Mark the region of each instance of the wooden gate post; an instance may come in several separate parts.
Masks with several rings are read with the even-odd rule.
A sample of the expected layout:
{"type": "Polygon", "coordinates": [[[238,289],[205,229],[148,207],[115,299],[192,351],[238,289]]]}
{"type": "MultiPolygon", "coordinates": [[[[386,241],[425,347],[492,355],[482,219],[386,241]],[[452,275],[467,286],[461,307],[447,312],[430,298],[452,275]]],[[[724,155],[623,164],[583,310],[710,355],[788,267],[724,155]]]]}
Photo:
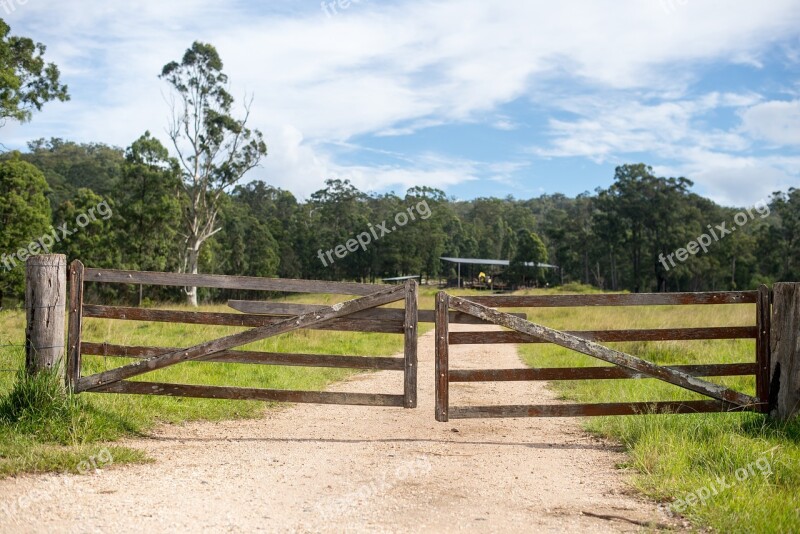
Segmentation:
{"type": "Polygon", "coordinates": [[[782,421],[787,421],[800,411],[800,283],[775,283],[773,290],[773,315],[771,325],[771,344],[770,405],[770,414],[782,421]]]}
{"type": "Polygon", "coordinates": [[[404,360],[405,364],[404,395],[404,408],[416,408],[417,402],[418,332],[418,313],[417,290],[417,282],[412,279],[405,282],[405,299],[404,306],[405,310],[404,327],[404,360]]]}
{"type": "Polygon", "coordinates": [[[435,419],[439,422],[447,422],[449,418],[448,410],[449,404],[449,296],[445,291],[441,291],[436,294],[435,309],[435,419]]]}
{"type": "Polygon", "coordinates": [[[26,285],[25,294],[26,324],[25,339],[26,369],[29,374],[34,374],[44,370],[55,370],[61,375],[64,369],[65,321],[67,287],[66,282],[66,256],[58,254],[36,255],[26,259],[26,285]]]}

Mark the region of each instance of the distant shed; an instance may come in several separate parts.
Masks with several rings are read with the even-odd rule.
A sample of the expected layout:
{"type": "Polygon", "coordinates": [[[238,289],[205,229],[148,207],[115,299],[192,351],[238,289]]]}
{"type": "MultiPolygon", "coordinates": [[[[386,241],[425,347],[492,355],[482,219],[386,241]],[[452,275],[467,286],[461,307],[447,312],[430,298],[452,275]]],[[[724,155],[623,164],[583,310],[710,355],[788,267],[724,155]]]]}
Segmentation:
{"type": "MultiPolygon", "coordinates": [[[[440,257],[440,260],[451,263],[456,263],[458,267],[458,287],[461,287],[461,264],[472,265],[497,266],[507,267],[511,264],[509,260],[486,259],[472,258],[464,258],[440,257]]],[[[555,265],[542,263],[526,262],[524,266],[533,267],[537,267],[547,269],[558,269],[559,267],[555,265]]]]}

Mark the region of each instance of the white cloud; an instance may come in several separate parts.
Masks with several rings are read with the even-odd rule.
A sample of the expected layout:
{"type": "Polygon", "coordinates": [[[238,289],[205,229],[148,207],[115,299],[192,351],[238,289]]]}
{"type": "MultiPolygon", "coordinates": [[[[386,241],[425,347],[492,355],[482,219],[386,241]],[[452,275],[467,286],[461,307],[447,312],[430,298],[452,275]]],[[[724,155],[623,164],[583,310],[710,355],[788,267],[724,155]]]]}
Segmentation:
{"type": "Polygon", "coordinates": [[[682,155],[682,161],[676,165],[658,165],[654,167],[656,174],[670,176],[684,176],[693,180],[699,193],[703,194],[723,205],[749,206],[779,190],[784,190],[796,184],[800,170],[800,158],[767,157],[761,158],[716,152],[698,147],[689,147],[682,155]]]}
{"type": "Polygon", "coordinates": [[[348,179],[362,191],[380,191],[396,188],[396,192],[402,195],[409,187],[426,185],[441,188],[477,179],[483,170],[480,163],[443,157],[436,154],[424,154],[410,162],[392,165],[345,165],[337,164],[332,154],[307,142],[295,127],[285,126],[271,135],[270,155],[264,162],[263,166],[252,173],[251,179],[260,178],[275,186],[290,190],[301,198],[306,198],[312,193],[324,186],[324,180],[329,178],[348,179]]]}
{"type": "MultiPolygon", "coordinates": [[[[799,124],[797,119],[778,120],[771,102],[746,108],[760,100],[758,95],[709,93],[690,100],[680,100],[644,105],[637,98],[617,99],[600,97],[565,99],[558,104],[579,116],[573,121],[551,120],[549,126],[553,141],[548,147],[532,147],[532,153],[546,157],[585,157],[599,163],[622,164],[645,153],[660,161],[653,169],[660,175],[688,177],[695,182],[697,191],[722,204],[748,205],[776,191],[796,184],[800,175],[800,158],[771,155],[754,155],[752,141],[746,134],[759,126],[761,136],[774,135],[774,141],[782,140],[784,146],[792,136],[787,131],[799,124]],[[704,115],[724,108],[757,110],[749,123],[745,112],[745,126],[724,130],[711,128],[703,119],[704,115]]],[[[778,106],[787,117],[792,117],[791,112],[778,106]]]]}
{"type": "Polygon", "coordinates": [[[675,158],[685,151],[684,147],[702,147],[710,149],[739,150],[747,148],[747,141],[738,134],[711,128],[707,125],[694,123],[705,114],[721,107],[729,107],[741,102],[749,102],[754,99],[746,95],[736,95],[711,93],[692,100],[678,100],[643,105],[634,95],[628,97],[605,96],[569,98],[557,101],[556,106],[577,115],[575,120],[549,120],[549,129],[553,140],[550,146],[531,148],[533,153],[547,157],[586,157],[598,162],[612,161],[628,154],[650,152],[661,158],[675,158]]]}
{"type": "Polygon", "coordinates": [[[491,124],[492,127],[498,130],[507,131],[511,131],[516,129],[520,126],[510,118],[505,116],[500,117],[491,124]]]}
{"type": "Polygon", "coordinates": [[[754,106],[743,112],[742,117],[745,131],[757,139],[762,139],[776,146],[800,145],[800,100],[793,101],[769,101],[754,106]]]}
{"type": "Polygon", "coordinates": [[[693,79],[693,65],[714,61],[759,64],[764,49],[797,31],[800,21],[796,0],[750,1],[609,0],[565,3],[545,2],[488,2],[481,0],[408,1],[389,4],[363,2],[329,18],[314,4],[304,12],[288,2],[266,3],[144,0],[133,3],[113,3],[97,0],[66,2],[38,0],[22,7],[8,19],[15,33],[28,34],[48,45],[48,58],[58,63],[73,91],[72,103],[52,104],[29,125],[4,127],[5,144],[17,145],[36,137],[60,136],[81,141],[104,141],[124,147],[147,129],[162,137],[168,111],[160,93],[166,88],[156,77],[164,63],[178,58],[194,39],[215,43],[224,61],[234,95],[255,94],[252,125],[265,131],[271,154],[256,175],[303,195],[321,186],[325,177],[348,176],[371,189],[419,184],[446,187],[491,171],[483,164],[448,157],[443,162],[422,154],[417,161],[393,166],[336,163],[341,155],[334,147],[365,135],[408,135],[433,125],[480,122],[503,130],[514,126],[514,118],[498,120],[497,108],[523,96],[549,110],[553,95],[541,87],[576,81],[607,93],[673,95],[677,102],[615,104],[634,116],[604,114],[605,106],[580,107],[582,119],[550,121],[554,144],[542,153],[549,155],[579,155],[603,162],[636,150],[658,150],[671,157],[679,156],[678,144],[696,144],[709,150],[736,150],[746,144],[739,134],[695,127],[692,118],[705,106],[757,104],[757,95],[717,95],[719,102],[693,103],[683,96],[693,79]]]}

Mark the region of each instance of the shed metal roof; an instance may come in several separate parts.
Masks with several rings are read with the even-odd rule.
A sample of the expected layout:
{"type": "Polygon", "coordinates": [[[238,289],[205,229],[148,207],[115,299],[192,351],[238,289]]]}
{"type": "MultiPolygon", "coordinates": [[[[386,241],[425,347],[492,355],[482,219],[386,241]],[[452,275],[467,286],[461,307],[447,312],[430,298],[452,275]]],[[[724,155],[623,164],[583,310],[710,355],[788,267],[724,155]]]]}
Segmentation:
{"type": "MultiPolygon", "coordinates": [[[[506,266],[510,266],[510,260],[485,259],[473,258],[464,258],[440,257],[441,260],[454,263],[481,265],[506,266]]],[[[531,267],[536,267],[552,269],[558,269],[556,265],[542,263],[526,262],[525,265],[531,267]]]]}

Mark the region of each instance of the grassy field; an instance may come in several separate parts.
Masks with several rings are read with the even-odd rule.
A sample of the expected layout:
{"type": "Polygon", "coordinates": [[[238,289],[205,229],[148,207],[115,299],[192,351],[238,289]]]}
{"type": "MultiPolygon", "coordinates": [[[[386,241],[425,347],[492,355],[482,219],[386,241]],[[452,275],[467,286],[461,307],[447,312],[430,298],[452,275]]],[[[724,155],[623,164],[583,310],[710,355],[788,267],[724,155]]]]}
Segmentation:
{"type": "MultiPolygon", "coordinates": [[[[259,417],[266,405],[260,402],[101,394],[86,394],[62,398],[58,393],[56,380],[41,380],[37,383],[19,379],[18,370],[24,365],[24,314],[20,311],[2,311],[0,315],[0,404],[0,478],[22,472],[77,471],[82,461],[99,455],[108,443],[126,436],[139,434],[162,422],[179,424],[185,421],[259,417]]],[[[297,390],[320,390],[330,383],[347,377],[357,371],[342,369],[211,363],[185,363],[146,375],[140,380],[190,384],[221,385],[297,390]]],[[[188,346],[243,330],[243,328],[87,319],[84,326],[84,340],[128,345],[173,346],[188,346]]],[[[248,345],[242,349],[263,351],[384,356],[402,351],[403,335],[301,330],[248,345]]],[[[85,356],[83,363],[83,375],[115,367],[134,360],[85,356]]],[[[350,297],[327,295],[296,295],[281,300],[297,303],[332,304],[350,297]]],[[[112,447],[114,464],[147,461],[141,452],[123,447],[112,447]]],[[[428,291],[420,296],[420,307],[432,309],[434,291],[428,291]]],[[[232,311],[223,305],[201,307],[202,311],[232,311]]],[[[402,391],[402,375],[398,372],[398,387],[394,394],[402,391]]],[[[432,325],[420,324],[421,333],[431,329],[432,325]]],[[[169,309],[181,309],[173,304],[169,309]]]]}
{"type": "MultiPolygon", "coordinates": [[[[630,452],[629,466],[636,470],[635,484],[642,492],[660,502],[671,511],[687,517],[696,525],[709,527],[722,532],[800,532],[800,423],[781,425],[767,422],[763,416],[754,414],[699,414],[695,415],[652,415],[587,419],[588,430],[620,440],[630,452]]],[[[706,326],[745,326],[755,324],[754,305],[727,305],[723,306],[665,306],[618,308],[557,308],[525,310],[530,320],[555,328],[588,330],[706,326]]],[[[754,340],[717,340],[644,343],[616,343],[611,346],[660,364],[717,363],[752,362],[755,358],[754,340]]],[[[596,380],[553,382],[552,386],[562,398],[584,402],[612,402],[699,399],[698,395],[657,380],[596,380]]],[[[537,367],[574,367],[604,365],[601,361],[550,345],[520,345],[520,352],[526,364],[537,367]]],[[[727,377],[711,380],[754,395],[754,378],[727,377]]]]}

